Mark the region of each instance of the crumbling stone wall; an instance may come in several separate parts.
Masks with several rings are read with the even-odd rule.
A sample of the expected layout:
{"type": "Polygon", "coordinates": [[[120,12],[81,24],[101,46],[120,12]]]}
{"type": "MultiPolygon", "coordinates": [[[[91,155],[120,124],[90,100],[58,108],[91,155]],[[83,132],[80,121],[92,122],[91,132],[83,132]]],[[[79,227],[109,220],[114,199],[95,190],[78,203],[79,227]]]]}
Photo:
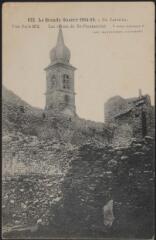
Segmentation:
{"type": "Polygon", "coordinates": [[[38,174],[49,174],[62,172],[66,167],[68,163],[69,154],[71,150],[76,149],[76,146],[60,141],[56,139],[46,139],[40,140],[35,136],[26,136],[16,131],[16,135],[12,134],[3,137],[2,153],[3,161],[3,175],[25,174],[29,174],[33,173],[38,174]]]}
{"type": "MultiPolygon", "coordinates": [[[[134,139],[129,147],[116,147],[108,146],[90,141],[90,142],[82,144],[75,148],[68,149],[68,155],[56,154],[55,164],[59,166],[62,161],[61,173],[57,172],[44,176],[41,174],[33,176],[32,174],[13,180],[7,178],[4,182],[3,210],[5,221],[10,220],[16,225],[24,221],[27,225],[31,217],[33,225],[39,220],[40,222],[40,228],[33,233],[29,230],[28,236],[54,236],[101,237],[118,237],[145,238],[149,239],[153,234],[153,218],[154,208],[153,204],[154,184],[154,173],[153,166],[154,162],[153,149],[153,138],[147,137],[143,140],[139,141],[134,139]],[[103,210],[104,207],[111,199],[113,203],[113,211],[114,219],[111,226],[105,226],[103,222],[107,222],[103,210]],[[30,199],[31,188],[34,195],[30,199]],[[34,186],[36,190],[33,191],[34,186]]],[[[20,237],[25,236],[25,230],[20,235],[20,237]]],[[[19,236],[17,231],[15,237],[19,236]]],[[[10,234],[14,236],[12,231],[10,234]]]]}
{"type": "Polygon", "coordinates": [[[60,141],[72,142],[72,143],[76,141],[76,144],[80,143],[83,141],[87,141],[92,138],[105,143],[106,144],[111,141],[112,136],[111,135],[111,131],[109,131],[108,127],[101,123],[97,123],[93,121],[84,120],[77,117],[65,117],[64,115],[58,114],[53,113],[53,114],[47,116],[44,111],[38,111],[38,113],[34,113],[30,111],[24,110],[26,111],[21,113],[19,106],[12,106],[10,102],[6,104],[3,104],[3,131],[4,135],[8,134],[11,132],[17,131],[22,133],[26,135],[36,136],[41,139],[55,138],[60,141]]]}
{"type": "Polygon", "coordinates": [[[25,229],[29,227],[29,231],[34,228],[38,227],[37,223],[40,222],[44,227],[48,224],[51,217],[50,209],[52,205],[55,205],[62,197],[62,193],[60,186],[69,167],[69,163],[74,156],[73,151],[76,155],[76,147],[68,143],[64,143],[56,140],[46,140],[40,141],[36,136],[25,136],[19,132],[15,134],[3,137],[3,207],[3,223],[6,230],[10,229],[12,233],[12,228],[20,228],[21,226],[25,229]]]}
{"type": "MultiPolygon", "coordinates": [[[[152,106],[140,105],[135,108],[132,109],[128,112],[124,114],[120,115],[118,115],[115,119],[115,123],[119,126],[121,126],[127,123],[130,127],[131,126],[133,132],[133,136],[139,138],[143,138],[145,135],[154,136],[154,110],[152,106]],[[143,126],[143,122],[142,115],[143,111],[145,113],[146,121],[146,126],[143,126]],[[144,136],[143,134],[143,128],[146,127],[146,131],[144,136]],[[153,133],[152,131],[153,129],[153,133]]],[[[123,136],[124,138],[124,135],[123,136]]],[[[125,137],[126,139],[126,136],[125,137]]]]}
{"type": "Polygon", "coordinates": [[[129,144],[131,138],[135,137],[136,138],[141,139],[145,137],[145,136],[149,136],[154,137],[155,128],[154,123],[155,121],[154,108],[151,104],[150,96],[146,95],[142,96],[136,97],[137,98],[124,99],[119,96],[116,96],[108,100],[105,105],[105,123],[113,125],[114,131],[113,143],[116,145],[118,144],[122,145],[129,144]]]}
{"type": "Polygon", "coordinates": [[[82,145],[79,149],[79,153],[76,158],[76,159],[70,162],[71,167],[68,172],[62,186],[63,196],[62,205],[64,206],[55,210],[55,218],[51,223],[51,227],[57,226],[57,234],[61,234],[60,230],[61,228],[62,234],[73,236],[89,236],[121,237],[142,238],[151,238],[154,232],[153,228],[154,198],[154,173],[153,166],[154,162],[153,149],[153,144],[152,139],[147,137],[146,140],[132,142],[131,146],[123,148],[101,147],[90,144],[82,145]],[[113,200],[113,210],[115,219],[110,228],[104,225],[105,216],[103,214],[103,208],[109,200],[113,200]]]}
{"type": "Polygon", "coordinates": [[[68,149],[90,140],[94,142],[100,142],[104,144],[108,144],[111,140],[111,133],[104,129],[97,130],[94,128],[79,128],[79,126],[75,126],[76,122],[68,119],[54,118],[49,120],[45,119],[43,121],[39,119],[37,123],[32,119],[32,123],[30,120],[30,126],[27,121],[27,123],[23,129],[22,127],[22,131],[17,131],[13,131],[3,129],[3,142],[2,146],[3,168],[3,174],[10,173],[14,174],[15,172],[24,174],[33,172],[38,173],[44,171],[46,174],[49,170],[50,172],[49,167],[53,161],[57,157],[55,156],[60,150],[60,155],[67,151],[68,149]]]}
{"type": "Polygon", "coordinates": [[[126,122],[125,123],[119,124],[115,126],[114,130],[114,134],[113,139],[112,141],[114,146],[128,146],[131,142],[131,140],[134,136],[131,124],[130,124],[126,122]]]}

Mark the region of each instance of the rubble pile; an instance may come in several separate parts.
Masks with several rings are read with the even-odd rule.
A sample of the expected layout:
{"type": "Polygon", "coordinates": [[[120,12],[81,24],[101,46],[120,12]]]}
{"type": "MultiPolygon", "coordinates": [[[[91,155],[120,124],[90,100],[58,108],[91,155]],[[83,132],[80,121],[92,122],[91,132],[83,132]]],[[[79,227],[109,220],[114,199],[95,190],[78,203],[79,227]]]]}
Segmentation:
{"type": "Polygon", "coordinates": [[[51,216],[50,211],[51,206],[56,204],[62,197],[62,193],[60,189],[60,185],[64,178],[60,175],[46,176],[40,174],[40,175],[19,176],[11,177],[13,178],[8,177],[3,180],[3,200],[2,204],[3,214],[3,224],[11,226],[22,225],[29,226],[34,225],[40,222],[42,226],[43,225],[47,225],[49,222],[51,216]]]}

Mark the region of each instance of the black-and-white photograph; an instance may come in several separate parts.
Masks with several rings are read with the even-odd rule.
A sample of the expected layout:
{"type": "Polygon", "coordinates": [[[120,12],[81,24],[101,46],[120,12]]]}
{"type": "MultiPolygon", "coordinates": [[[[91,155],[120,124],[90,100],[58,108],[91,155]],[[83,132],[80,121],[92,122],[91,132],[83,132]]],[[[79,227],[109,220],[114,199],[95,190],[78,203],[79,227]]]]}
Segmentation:
{"type": "Polygon", "coordinates": [[[154,176],[155,113],[154,98],[154,4],[150,2],[79,2],[15,3],[3,3],[2,16],[2,152],[2,238],[7,239],[154,239],[154,176]]]}

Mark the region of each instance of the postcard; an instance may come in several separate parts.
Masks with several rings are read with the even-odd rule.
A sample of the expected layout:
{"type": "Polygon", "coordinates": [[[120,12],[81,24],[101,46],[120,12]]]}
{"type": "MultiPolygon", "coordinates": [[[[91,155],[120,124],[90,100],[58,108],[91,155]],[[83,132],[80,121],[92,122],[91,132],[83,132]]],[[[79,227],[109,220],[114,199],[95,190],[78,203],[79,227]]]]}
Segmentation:
{"type": "Polygon", "coordinates": [[[154,135],[155,131],[154,82],[154,2],[141,2],[7,2],[2,5],[2,152],[2,238],[7,239],[154,239],[154,135]]]}

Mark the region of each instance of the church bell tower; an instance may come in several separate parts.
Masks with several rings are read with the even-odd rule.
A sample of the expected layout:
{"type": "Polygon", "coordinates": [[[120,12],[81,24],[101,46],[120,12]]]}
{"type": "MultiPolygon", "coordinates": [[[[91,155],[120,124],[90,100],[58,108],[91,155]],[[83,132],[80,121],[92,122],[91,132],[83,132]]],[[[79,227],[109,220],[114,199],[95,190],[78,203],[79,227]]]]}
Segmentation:
{"type": "Polygon", "coordinates": [[[70,51],[66,46],[64,42],[62,30],[63,29],[59,28],[59,32],[58,34],[56,46],[50,51],[50,62],[49,66],[45,68],[46,74],[46,103],[45,110],[50,112],[51,110],[57,113],[62,113],[66,115],[74,116],[76,114],[75,103],[74,81],[74,73],[76,69],[76,68],[71,65],[70,62],[70,51]]]}

